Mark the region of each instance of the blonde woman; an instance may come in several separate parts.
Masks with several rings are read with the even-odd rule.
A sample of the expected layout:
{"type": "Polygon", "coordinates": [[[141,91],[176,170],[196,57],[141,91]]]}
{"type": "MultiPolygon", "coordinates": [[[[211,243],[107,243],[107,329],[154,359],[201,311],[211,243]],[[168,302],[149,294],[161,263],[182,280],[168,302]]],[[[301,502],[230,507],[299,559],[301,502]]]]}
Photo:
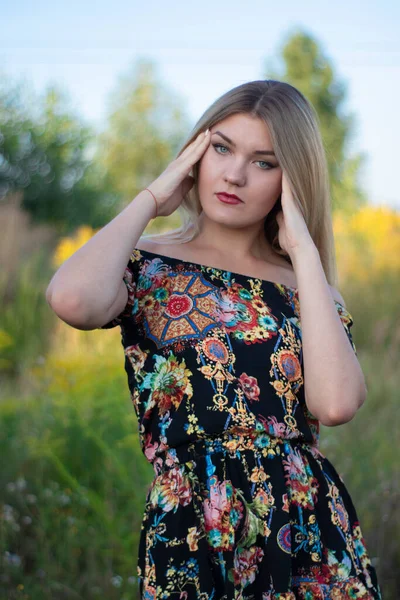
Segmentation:
{"type": "Polygon", "coordinates": [[[367,390],[350,329],[354,321],[338,290],[326,159],[316,113],[305,97],[294,86],[270,79],[241,84],[218,98],[199,120],[183,149],[172,163],[117,216],[61,266],[50,283],[46,298],[59,317],[77,329],[121,327],[128,382],[137,419],[142,450],[156,472],[145,503],[137,567],[141,598],[157,598],[269,600],[381,598],[376,574],[368,555],[357,514],[343,480],[319,448],[319,425],[336,426],[351,420],[365,401],[367,390]],[[182,214],[182,227],[162,235],[141,235],[152,218],[171,215],[176,209],[182,214]]]}

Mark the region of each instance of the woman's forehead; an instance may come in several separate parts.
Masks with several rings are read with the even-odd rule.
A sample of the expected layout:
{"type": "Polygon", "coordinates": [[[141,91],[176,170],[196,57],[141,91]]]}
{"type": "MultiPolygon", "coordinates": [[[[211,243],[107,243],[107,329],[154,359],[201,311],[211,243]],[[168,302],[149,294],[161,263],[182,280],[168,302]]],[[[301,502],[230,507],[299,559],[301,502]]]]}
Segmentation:
{"type": "Polygon", "coordinates": [[[267,124],[261,118],[250,115],[240,113],[229,116],[215,124],[211,128],[212,135],[217,132],[228,141],[234,145],[246,142],[250,142],[258,147],[263,148],[271,148],[271,138],[267,124]]]}

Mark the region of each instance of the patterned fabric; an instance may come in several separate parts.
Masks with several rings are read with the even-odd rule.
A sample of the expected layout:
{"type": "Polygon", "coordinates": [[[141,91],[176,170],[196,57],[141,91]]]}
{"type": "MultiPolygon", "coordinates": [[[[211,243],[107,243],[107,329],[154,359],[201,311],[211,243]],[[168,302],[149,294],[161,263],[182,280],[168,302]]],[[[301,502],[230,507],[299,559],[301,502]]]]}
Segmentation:
{"type": "MultiPolygon", "coordinates": [[[[155,475],[147,494],[142,523],[137,567],[141,599],[157,598],[265,600],[381,599],[375,571],[368,555],[356,511],[342,479],[328,459],[319,450],[319,422],[310,412],[305,404],[300,310],[297,289],[274,282],[250,277],[141,250],[134,249],[123,276],[128,290],[128,303],[120,315],[101,328],[120,326],[131,398],[138,421],[139,438],[144,455],[152,463],[155,475]]],[[[354,320],[343,305],[334,301],[352,350],[357,354],[350,330],[354,320]]]]}

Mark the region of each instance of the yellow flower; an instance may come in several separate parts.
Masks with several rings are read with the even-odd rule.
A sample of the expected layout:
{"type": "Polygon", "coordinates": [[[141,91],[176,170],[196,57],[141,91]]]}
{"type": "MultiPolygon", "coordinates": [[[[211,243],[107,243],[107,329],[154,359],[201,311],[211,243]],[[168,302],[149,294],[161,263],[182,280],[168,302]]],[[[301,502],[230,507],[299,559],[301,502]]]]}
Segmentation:
{"type": "Polygon", "coordinates": [[[390,272],[398,276],[400,269],[400,213],[394,209],[387,207],[380,207],[369,205],[362,208],[349,217],[339,212],[334,215],[333,220],[336,253],[338,265],[338,271],[344,280],[356,278],[360,282],[367,283],[376,276],[390,272]]]}
{"type": "Polygon", "coordinates": [[[76,230],[75,234],[69,237],[65,237],[61,239],[56,248],[53,257],[53,265],[56,267],[60,266],[64,262],[90,239],[97,231],[88,226],[81,226],[76,230]]]}

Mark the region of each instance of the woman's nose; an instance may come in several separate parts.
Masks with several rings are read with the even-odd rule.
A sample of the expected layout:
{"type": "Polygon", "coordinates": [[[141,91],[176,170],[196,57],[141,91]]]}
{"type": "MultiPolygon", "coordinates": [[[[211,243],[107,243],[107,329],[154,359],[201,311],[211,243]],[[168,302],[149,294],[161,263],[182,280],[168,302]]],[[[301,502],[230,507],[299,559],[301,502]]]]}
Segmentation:
{"type": "Polygon", "coordinates": [[[225,174],[225,181],[226,181],[234,185],[244,185],[245,183],[245,175],[243,170],[239,167],[235,168],[231,168],[228,173],[227,171],[225,174]]]}

